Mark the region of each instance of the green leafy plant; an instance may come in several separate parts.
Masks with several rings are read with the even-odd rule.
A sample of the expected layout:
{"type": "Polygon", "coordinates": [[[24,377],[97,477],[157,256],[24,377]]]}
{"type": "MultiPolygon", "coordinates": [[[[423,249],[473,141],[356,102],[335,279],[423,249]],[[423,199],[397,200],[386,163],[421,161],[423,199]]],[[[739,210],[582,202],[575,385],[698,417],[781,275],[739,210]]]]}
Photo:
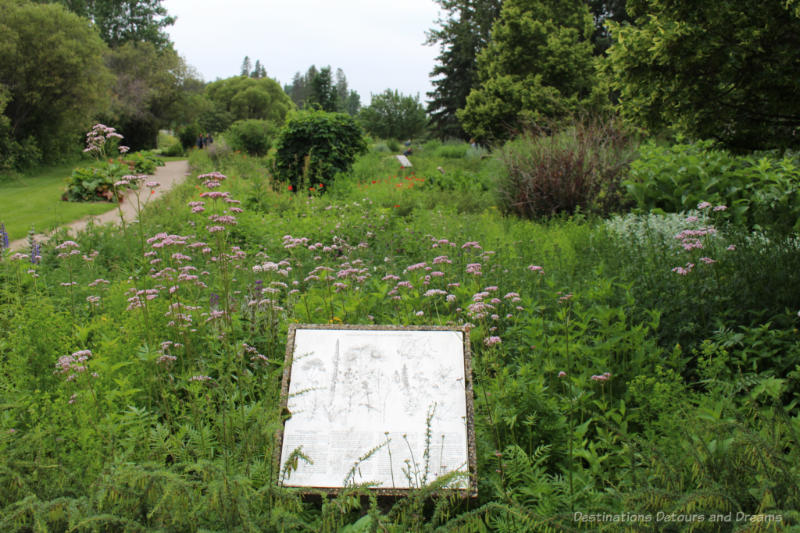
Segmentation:
{"type": "Polygon", "coordinates": [[[74,169],[71,175],[67,180],[67,189],[62,198],[69,201],[114,201],[118,199],[114,192],[114,183],[124,175],[130,172],[130,166],[117,162],[98,162],[90,167],[79,167],[74,169]]]}
{"type": "Polygon", "coordinates": [[[800,225],[800,165],[795,157],[789,155],[781,157],[772,154],[738,156],[716,147],[712,141],[700,141],[693,143],[680,143],[670,146],[647,143],[640,146],[638,158],[631,163],[629,179],[624,183],[629,197],[640,211],[660,210],[668,212],[688,211],[704,201],[725,206],[734,222],[751,227],[758,226],[786,232],[796,231],[800,225]]]}
{"type": "Polygon", "coordinates": [[[348,171],[358,155],[366,151],[367,147],[362,131],[353,118],[346,114],[317,111],[301,111],[292,116],[279,134],[276,144],[275,169],[277,178],[290,184],[295,192],[301,186],[321,184],[327,187],[331,184],[336,173],[348,171]]]}
{"type": "Polygon", "coordinates": [[[278,128],[272,122],[265,120],[250,119],[234,122],[224,134],[226,142],[231,149],[241,151],[250,155],[263,156],[269,151],[278,132],[278,128]]]}
{"type": "Polygon", "coordinates": [[[149,151],[140,151],[125,155],[124,161],[129,167],[132,173],[141,174],[153,174],[156,170],[157,167],[165,165],[165,161],[153,152],[149,151]]]}

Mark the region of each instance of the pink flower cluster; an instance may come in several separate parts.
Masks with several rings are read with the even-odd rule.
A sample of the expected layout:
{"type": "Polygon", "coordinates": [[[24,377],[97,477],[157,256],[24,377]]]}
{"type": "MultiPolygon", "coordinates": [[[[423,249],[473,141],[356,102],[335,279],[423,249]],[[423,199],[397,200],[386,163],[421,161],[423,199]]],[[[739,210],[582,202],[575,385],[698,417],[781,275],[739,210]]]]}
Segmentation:
{"type": "MultiPolygon", "coordinates": [[[[69,355],[61,356],[55,364],[56,368],[54,373],[59,374],[69,374],[66,379],[70,381],[74,380],[78,374],[83,373],[87,371],[86,362],[92,356],[92,352],[89,350],[80,350],[69,355]]],[[[93,373],[93,377],[97,377],[97,375],[93,373]]]]}

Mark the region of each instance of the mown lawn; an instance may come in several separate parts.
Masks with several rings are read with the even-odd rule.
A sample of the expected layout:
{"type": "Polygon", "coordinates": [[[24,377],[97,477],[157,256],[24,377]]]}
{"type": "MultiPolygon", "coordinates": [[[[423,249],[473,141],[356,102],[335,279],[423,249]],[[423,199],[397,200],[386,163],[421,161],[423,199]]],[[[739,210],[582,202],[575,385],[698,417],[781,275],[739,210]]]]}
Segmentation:
{"type": "Polygon", "coordinates": [[[65,189],[65,179],[71,174],[74,164],[62,164],[62,165],[40,168],[22,176],[0,178],[0,221],[4,224],[11,240],[22,238],[33,228],[37,233],[46,232],[59,226],[81,218],[87,215],[95,215],[114,209],[114,205],[106,202],[90,203],[78,203],[61,201],[61,196],[65,189]]]}
{"type": "MultiPolygon", "coordinates": [[[[77,164],[73,162],[59,165],[38,168],[20,176],[0,176],[0,223],[4,224],[11,240],[22,238],[32,229],[39,233],[46,232],[89,215],[97,215],[115,209],[115,205],[107,202],[62,202],[61,197],[66,188],[65,181],[77,164]]],[[[184,157],[163,157],[164,162],[184,160],[184,157]]]]}

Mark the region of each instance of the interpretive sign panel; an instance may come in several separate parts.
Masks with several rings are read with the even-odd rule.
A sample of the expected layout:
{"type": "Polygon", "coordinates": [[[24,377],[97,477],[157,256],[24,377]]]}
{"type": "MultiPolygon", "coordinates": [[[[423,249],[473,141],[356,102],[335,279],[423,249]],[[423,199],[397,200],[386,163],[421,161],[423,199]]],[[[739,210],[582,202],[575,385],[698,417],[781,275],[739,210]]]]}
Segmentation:
{"type": "Polygon", "coordinates": [[[395,155],[396,159],[400,162],[402,168],[408,168],[413,166],[409,159],[404,155],[395,155]]]}
{"type": "Polygon", "coordinates": [[[450,474],[447,487],[476,496],[472,387],[468,333],[461,328],[437,327],[290,325],[283,381],[283,405],[289,412],[281,437],[280,453],[281,483],[286,486],[333,491],[355,484],[366,484],[381,494],[403,494],[405,490],[428,484],[441,476],[450,474]]]}

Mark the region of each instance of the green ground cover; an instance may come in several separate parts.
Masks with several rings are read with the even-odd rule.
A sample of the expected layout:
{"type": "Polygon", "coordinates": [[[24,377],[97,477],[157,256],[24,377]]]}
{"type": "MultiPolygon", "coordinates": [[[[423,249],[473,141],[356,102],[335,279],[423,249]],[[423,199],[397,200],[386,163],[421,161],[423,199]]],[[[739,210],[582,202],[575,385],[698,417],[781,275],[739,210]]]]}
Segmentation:
{"type": "MultiPolygon", "coordinates": [[[[70,163],[49,167],[38,168],[25,174],[0,176],[0,222],[4,223],[10,239],[14,240],[25,237],[31,229],[38,233],[45,233],[88,215],[97,215],[115,209],[115,204],[107,202],[68,202],[60,200],[66,188],[66,180],[71,174],[77,163],[70,163]]],[[[162,157],[165,162],[183,160],[185,157],[162,157]]]]}
{"type": "Polygon", "coordinates": [[[57,166],[42,168],[25,175],[7,176],[0,179],[0,222],[4,223],[11,240],[22,238],[33,228],[37,233],[45,232],[88,215],[95,215],[114,209],[114,205],[106,202],[62,202],[61,197],[65,190],[65,181],[71,174],[74,164],[63,164],[57,166]]]}
{"type": "Polygon", "coordinates": [[[493,196],[501,165],[464,145],[444,147],[434,143],[419,148],[412,169],[402,169],[379,146],[356,162],[353,172],[337,176],[329,190],[294,192],[270,180],[268,159],[194,151],[190,159],[197,173],[221,172],[191,180],[126,228],[92,228],[74,242],[57,238],[36,257],[4,255],[0,268],[0,406],[0,528],[4,531],[509,531],[686,531],[689,516],[693,531],[775,531],[800,525],[800,338],[800,245],[795,237],[755,232],[730,224],[726,210],[709,208],[668,215],[622,215],[604,220],[579,215],[535,222],[502,215],[493,196]],[[355,485],[336,498],[307,501],[276,482],[293,468],[273,463],[274,432],[282,423],[279,398],[287,328],[292,322],[317,323],[469,325],[473,357],[479,500],[453,498],[434,482],[395,502],[377,501],[355,485]]]}

